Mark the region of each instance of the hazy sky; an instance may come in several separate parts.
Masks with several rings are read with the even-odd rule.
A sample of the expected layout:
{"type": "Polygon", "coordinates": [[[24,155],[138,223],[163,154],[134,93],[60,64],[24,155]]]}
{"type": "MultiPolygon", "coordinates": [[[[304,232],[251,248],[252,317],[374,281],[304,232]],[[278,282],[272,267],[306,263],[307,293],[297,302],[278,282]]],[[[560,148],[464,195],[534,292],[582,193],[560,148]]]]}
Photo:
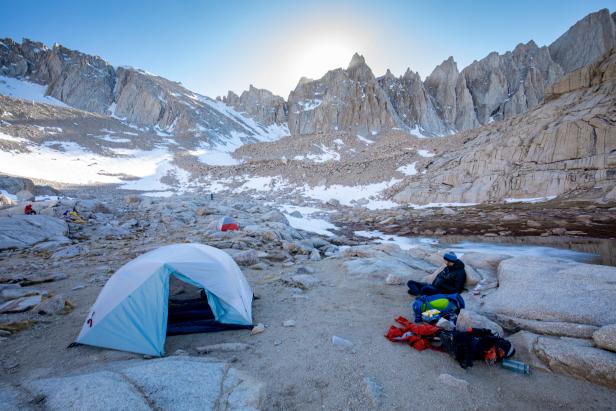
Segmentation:
{"type": "Polygon", "coordinates": [[[330,69],[347,66],[354,52],[363,54],[376,76],[382,75],[388,67],[398,76],[408,67],[425,77],[449,55],[453,55],[460,69],[493,51],[503,52],[513,49],[516,44],[533,39],[540,46],[549,44],[586,14],[604,8],[616,11],[616,0],[571,0],[459,1],[329,0],[285,1],[250,0],[192,1],[117,0],[95,1],[1,1],[0,6],[0,37],[11,37],[19,42],[24,36],[51,45],[55,42],[87,53],[99,55],[114,65],[131,65],[180,82],[192,90],[214,97],[232,90],[239,93],[250,85],[266,88],[286,98],[301,77],[318,78],[330,69]]]}

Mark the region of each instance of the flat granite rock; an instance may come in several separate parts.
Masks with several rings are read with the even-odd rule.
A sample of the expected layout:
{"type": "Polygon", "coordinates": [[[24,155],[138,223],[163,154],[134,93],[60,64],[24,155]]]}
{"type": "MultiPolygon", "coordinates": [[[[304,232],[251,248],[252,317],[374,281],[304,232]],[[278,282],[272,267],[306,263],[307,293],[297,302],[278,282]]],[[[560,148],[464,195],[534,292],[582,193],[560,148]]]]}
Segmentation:
{"type": "Polygon", "coordinates": [[[521,331],[507,338],[515,347],[516,353],[513,359],[524,362],[536,368],[547,370],[557,373],[569,375],[612,388],[616,388],[616,353],[593,347],[591,340],[565,337],[559,338],[539,335],[525,331],[521,331]]]}
{"type": "Polygon", "coordinates": [[[68,230],[67,224],[62,220],[53,217],[41,215],[17,215],[10,217],[0,217],[0,250],[16,248],[25,248],[49,240],[62,238],[67,234],[68,230]]]}
{"type": "Polygon", "coordinates": [[[35,409],[27,403],[22,392],[16,388],[10,385],[6,384],[0,384],[0,411],[30,410],[31,409],[35,409]]]}
{"type": "MultiPolygon", "coordinates": [[[[33,394],[44,397],[44,408],[51,410],[188,410],[209,410],[230,409],[257,410],[261,408],[264,396],[264,384],[228,366],[226,363],[185,356],[174,356],[148,361],[126,361],[113,364],[106,370],[70,376],[39,379],[21,384],[33,394]]],[[[7,396],[12,392],[6,391],[7,396]]]]}
{"type": "Polygon", "coordinates": [[[27,385],[34,393],[45,397],[44,403],[46,408],[52,410],[73,410],[77,411],[84,410],[125,410],[146,411],[151,409],[147,401],[131,383],[121,375],[113,372],[103,371],[83,375],[36,380],[27,385]]]}
{"type": "Polygon", "coordinates": [[[616,267],[586,264],[563,259],[544,257],[517,257],[504,260],[500,263],[498,270],[499,287],[492,293],[485,297],[485,304],[481,311],[522,319],[583,324],[601,326],[616,323],[616,267]]]}

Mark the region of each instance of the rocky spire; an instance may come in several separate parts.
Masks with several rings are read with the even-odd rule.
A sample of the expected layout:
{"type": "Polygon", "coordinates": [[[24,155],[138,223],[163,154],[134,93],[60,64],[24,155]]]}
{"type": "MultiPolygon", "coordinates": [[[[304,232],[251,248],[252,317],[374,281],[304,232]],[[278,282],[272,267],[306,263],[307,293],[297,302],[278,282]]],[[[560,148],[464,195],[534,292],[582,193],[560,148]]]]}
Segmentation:
{"type": "Polygon", "coordinates": [[[580,20],[549,46],[549,52],[553,60],[563,68],[565,73],[570,72],[594,61],[612,48],[616,48],[616,26],[615,19],[610,14],[608,9],[603,9],[592,13],[580,20]]]}
{"type": "Polygon", "coordinates": [[[399,120],[388,98],[379,85],[363,56],[355,53],[347,69],[338,69],[329,71],[321,79],[312,81],[300,81],[294,90],[290,93],[288,102],[289,110],[289,128],[292,134],[309,134],[323,132],[347,131],[353,134],[370,135],[401,125],[399,120]]]}
{"type": "Polygon", "coordinates": [[[347,68],[347,70],[348,70],[360,65],[366,65],[366,63],[364,57],[356,52],[352,57],[352,58],[347,68]]]}

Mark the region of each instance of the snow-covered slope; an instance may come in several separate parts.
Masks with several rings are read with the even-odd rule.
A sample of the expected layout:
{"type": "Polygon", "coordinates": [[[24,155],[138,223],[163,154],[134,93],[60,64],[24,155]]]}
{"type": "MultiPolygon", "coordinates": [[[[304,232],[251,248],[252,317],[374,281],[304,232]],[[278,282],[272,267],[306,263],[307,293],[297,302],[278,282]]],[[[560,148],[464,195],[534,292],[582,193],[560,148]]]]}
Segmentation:
{"type": "Polygon", "coordinates": [[[19,79],[5,76],[0,76],[0,95],[4,95],[31,101],[34,102],[54,105],[62,107],[69,107],[65,103],[45,94],[47,87],[42,85],[19,79]]]}

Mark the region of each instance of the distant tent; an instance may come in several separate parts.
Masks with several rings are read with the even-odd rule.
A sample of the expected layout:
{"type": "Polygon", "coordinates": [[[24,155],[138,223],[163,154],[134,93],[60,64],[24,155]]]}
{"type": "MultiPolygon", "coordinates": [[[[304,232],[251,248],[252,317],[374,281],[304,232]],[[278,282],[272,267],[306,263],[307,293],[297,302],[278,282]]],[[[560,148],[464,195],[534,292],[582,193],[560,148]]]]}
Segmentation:
{"type": "Polygon", "coordinates": [[[168,327],[176,326],[178,321],[188,321],[188,327],[181,326],[170,334],[210,331],[233,328],[249,328],[252,324],[252,290],[240,269],[228,254],[218,249],[205,245],[192,243],[167,245],[142,255],[124,265],[108,280],[91,309],[76,341],[78,343],[163,357],[166,336],[170,331],[168,327]],[[169,310],[169,284],[171,275],[202,290],[202,294],[208,298],[200,302],[190,301],[178,306],[178,311],[169,310]],[[205,309],[210,313],[212,317],[190,322],[205,309]]]}
{"type": "Polygon", "coordinates": [[[218,227],[219,231],[234,231],[239,230],[239,226],[235,220],[231,217],[227,216],[223,216],[220,220],[218,227]]]}

